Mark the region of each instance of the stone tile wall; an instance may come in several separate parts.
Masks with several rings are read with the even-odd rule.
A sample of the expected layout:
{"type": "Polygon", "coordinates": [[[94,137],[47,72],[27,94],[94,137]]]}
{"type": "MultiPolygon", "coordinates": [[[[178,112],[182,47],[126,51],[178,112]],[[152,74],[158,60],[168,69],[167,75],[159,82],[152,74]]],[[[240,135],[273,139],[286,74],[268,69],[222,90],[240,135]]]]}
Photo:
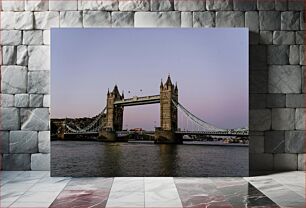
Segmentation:
{"type": "Polygon", "coordinates": [[[250,31],[250,87],[250,120],[249,124],[251,132],[250,143],[250,171],[271,170],[304,170],[304,136],[305,132],[304,111],[304,0],[298,0],[48,0],[2,0],[0,33],[2,57],[1,66],[1,128],[1,147],[2,167],[6,170],[49,170],[50,158],[49,121],[50,93],[49,78],[50,62],[50,28],[79,27],[184,27],[248,27],[250,31]]]}

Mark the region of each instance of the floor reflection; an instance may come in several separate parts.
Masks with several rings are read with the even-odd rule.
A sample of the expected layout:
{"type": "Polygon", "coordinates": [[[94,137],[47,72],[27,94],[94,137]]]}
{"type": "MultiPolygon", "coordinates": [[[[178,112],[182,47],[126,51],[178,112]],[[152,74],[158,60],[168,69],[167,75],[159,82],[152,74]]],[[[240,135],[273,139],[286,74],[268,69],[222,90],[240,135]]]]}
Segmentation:
{"type": "Polygon", "coordinates": [[[86,208],[90,207],[93,208],[105,208],[107,201],[113,181],[113,178],[73,178],[66,186],[64,189],[54,201],[49,208],[72,208],[70,207],[86,208]]]}
{"type": "Polygon", "coordinates": [[[213,178],[199,179],[195,181],[195,179],[181,179],[177,178],[175,181],[176,186],[184,207],[202,207],[200,208],[209,207],[258,207],[275,208],[279,206],[257,189],[245,180],[241,178],[213,178]]]}

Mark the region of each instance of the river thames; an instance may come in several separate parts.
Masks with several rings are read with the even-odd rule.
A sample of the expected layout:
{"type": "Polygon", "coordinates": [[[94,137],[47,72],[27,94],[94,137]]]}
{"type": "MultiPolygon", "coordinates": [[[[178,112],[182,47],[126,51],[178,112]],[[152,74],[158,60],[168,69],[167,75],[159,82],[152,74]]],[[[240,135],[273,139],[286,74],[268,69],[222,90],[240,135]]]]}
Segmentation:
{"type": "Polygon", "coordinates": [[[166,144],[136,143],[131,142],[125,143],[105,143],[93,141],[51,141],[51,176],[70,176],[77,177],[100,176],[106,177],[125,176],[167,176],[182,177],[229,176],[248,176],[248,146],[221,146],[197,144],[172,145],[166,144]]]}

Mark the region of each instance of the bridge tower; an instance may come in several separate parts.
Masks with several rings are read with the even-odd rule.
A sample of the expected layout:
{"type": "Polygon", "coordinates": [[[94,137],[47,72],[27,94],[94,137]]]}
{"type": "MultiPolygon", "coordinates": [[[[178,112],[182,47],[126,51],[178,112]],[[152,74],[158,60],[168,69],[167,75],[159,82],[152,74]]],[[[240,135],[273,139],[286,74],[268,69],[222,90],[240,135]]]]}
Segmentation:
{"type": "Polygon", "coordinates": [[[60,123],[60,126],[58,134],[58,138],[60,139],[64,139],[65,137],[66,123],[66,119],[60,123]]]}
{"type": "Polygon", "coordinates": [[[56,135],[56,138],[59,139],[63,139],[61,140],[65,139],[66,122],[66,119],[57,119],[54,121],[55,120],[51,120],[51,133],[56,135]]]}
{"type": "Polygon", "coordinates": [[[114,105],[115,101],[122,100],[124,99],[124,94],[120,95],[117,85],[116,84],[112,92],[107,91],[107,102],[106,121],[106,128],[108,128],[116,131],[120,131],[122,130],[123,122],[123,106],[116,106],[114,105]]]}
{"type": "Polygon", "coordinates": [[[160,128],[157,128],[155,137],[156,139],[156,143],[179,143],[182,141],[181,140],[175,133],[178,127],[178,113],[177,109],[174,104],[173,101],[178,102],[178,89],[177,84],[173,85],[169,74],[166,82],[164,84],[161,80],[160,89],[160,128]]]}
{"type": "Polygon", "coordinates": [[[123,126],[123,110],[124,110],[123,106],[116,106],[114,103],[119,100],[123,100],[124,99],[124,95],[119,93],[119,91],[117,86],[116,84],[112,92],[107,91],[107,93],[106,115],[105,120],[106,124],[100,130],[99,134],[99,138],[106,141],[116,141],[116,137],[115,132],[117,131],[121,131],[123,126]]]}

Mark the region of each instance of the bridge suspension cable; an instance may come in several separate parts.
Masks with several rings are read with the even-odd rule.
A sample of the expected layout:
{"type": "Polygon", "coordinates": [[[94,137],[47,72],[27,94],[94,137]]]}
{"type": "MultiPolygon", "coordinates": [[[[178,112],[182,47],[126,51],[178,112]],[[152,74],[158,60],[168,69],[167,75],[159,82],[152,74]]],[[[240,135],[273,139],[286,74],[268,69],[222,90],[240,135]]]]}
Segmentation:
{"type": "Polygon", "coordinates": [[[91,123],[86,126],[87,127],[82,128],[75,124],[75,128],[72,127],[67,124],[65,126],[69,132],[70,131],[72,133],[78,133],[93,132],[97,132],[99,130],[100,124],[100,120],[105,113],[106,109],[106,106],[96,117],[91,123]]]}
{"type": "Polygon", "coordinates": [[[190,125],[190,126],[196,128],[192,130],[194,131],[195,129],[198,131],[206,131],[217,132],[215,131],[222,132],[227,131],[226,129],[222,129],[214,126],[214,125],[207,122],[199,118],[189,111],[181,104],[173,100],[172,101],[174,105],[178,110],[180,112],[184,115],[186,116],[187,121],[187,130],[189,130],[188,127],[190,125]],[[189,123],[188,120],[192,122],[189,124],[189,123]]]}

